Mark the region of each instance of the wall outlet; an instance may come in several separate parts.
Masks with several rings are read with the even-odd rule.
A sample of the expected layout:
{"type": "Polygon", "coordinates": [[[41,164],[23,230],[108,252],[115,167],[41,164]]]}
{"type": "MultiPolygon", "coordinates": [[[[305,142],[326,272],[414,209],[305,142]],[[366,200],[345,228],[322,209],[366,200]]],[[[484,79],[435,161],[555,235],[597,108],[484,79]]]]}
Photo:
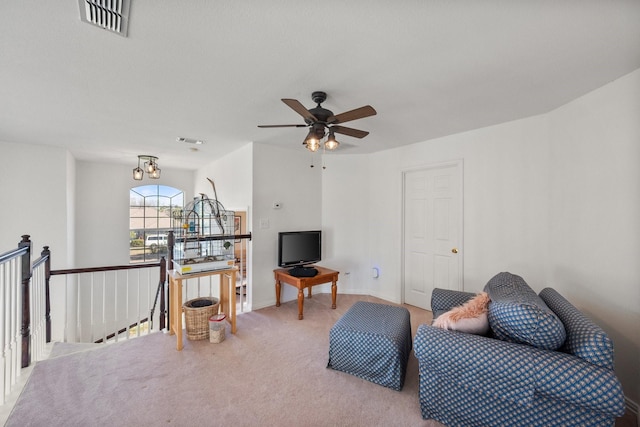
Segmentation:
{"type": "Polygon", "coordinates": [[[265,229],[269,228],[269,219],[267,218],[261,218],[260,221],[260,227],[261,229],[265,229]]]}

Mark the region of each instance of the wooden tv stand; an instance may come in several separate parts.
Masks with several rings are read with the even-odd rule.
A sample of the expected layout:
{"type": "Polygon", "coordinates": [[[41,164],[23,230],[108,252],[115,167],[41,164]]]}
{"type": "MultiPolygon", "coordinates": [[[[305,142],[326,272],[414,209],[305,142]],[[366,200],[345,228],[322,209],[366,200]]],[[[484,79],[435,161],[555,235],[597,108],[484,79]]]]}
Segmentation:
{"type": "Polygon", "coordinates": [[[308,298],[312,298],[312,286],[331,282],[332,305],[332,309],[336,309],[337,284],[339,272],[334,270],[318,266],[314,266],[318,271],[318,275],[311,277],[296,277],[288,274],[288,269],[283,268],[274,270],[276,299],[276,307],[280,306],[281,283],[285,283],[298,288],[298,319],[303,320],[304,294],[303,289],[308,288],[308,298]]]}

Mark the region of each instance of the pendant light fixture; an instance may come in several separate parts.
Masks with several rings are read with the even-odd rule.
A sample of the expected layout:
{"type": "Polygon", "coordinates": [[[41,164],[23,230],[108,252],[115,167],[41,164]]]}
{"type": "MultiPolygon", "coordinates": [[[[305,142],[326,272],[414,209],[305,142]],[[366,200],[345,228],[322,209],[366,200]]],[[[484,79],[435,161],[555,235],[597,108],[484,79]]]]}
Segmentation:
{"type": "Polygon", "coordinates": [[[161,170],[157,163],[158,158],[154,156],[148,155],[138,155],[138,166],[133,169],[133,180],[142,180],[145,172],[148,174],[149,178],[154,179],[160,179],[161,170]],[[143,168],[140,167],[141,161],[142,160],[144,161],[143,168]]]}

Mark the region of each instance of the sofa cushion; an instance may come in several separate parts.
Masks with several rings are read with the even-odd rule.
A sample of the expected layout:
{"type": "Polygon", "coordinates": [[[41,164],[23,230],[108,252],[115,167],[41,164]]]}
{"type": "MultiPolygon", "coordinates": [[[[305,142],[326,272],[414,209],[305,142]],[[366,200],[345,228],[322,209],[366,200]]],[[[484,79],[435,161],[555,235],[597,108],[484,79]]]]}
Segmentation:
{"type": "Polygon", "coordinates": [[[571,354],[591,363],[598,366],[612,370],[613,366],[614,351],[612,341],[605,331],[583,314],[574,306],[556,291],[551,288],[545,288],[540,292],[540,296],[562,321],[565,327],[567,337],[561,351],[571,354]]]}
{"type": "Polygon", "coordinates": [[[483,290],[488,293],[491,300],[488,313],[489,325],[495,337],[507,341],[528,344],[538,348],[553,350],[558,349],[564,343],[566,336],[565,328],[562,322],[535,292],[527,284],[522,277],[506,272],[502,272],[491,278],[483,290]]]}

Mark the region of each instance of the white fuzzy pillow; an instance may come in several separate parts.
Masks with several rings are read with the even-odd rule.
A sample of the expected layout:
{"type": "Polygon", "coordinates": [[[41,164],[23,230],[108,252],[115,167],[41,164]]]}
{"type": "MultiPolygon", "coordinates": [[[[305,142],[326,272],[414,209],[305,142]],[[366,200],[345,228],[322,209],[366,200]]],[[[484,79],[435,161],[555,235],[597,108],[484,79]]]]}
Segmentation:
{"type": "Polygon", "coordinates": [[[436,318],[432,326],[444,329],[458,331],[472,334],[485,335],[489,329],[489,324],[487,315],[488,307],[490,300],[487,292],[482,292],[460,306],[456,307],[436,318]]]}

